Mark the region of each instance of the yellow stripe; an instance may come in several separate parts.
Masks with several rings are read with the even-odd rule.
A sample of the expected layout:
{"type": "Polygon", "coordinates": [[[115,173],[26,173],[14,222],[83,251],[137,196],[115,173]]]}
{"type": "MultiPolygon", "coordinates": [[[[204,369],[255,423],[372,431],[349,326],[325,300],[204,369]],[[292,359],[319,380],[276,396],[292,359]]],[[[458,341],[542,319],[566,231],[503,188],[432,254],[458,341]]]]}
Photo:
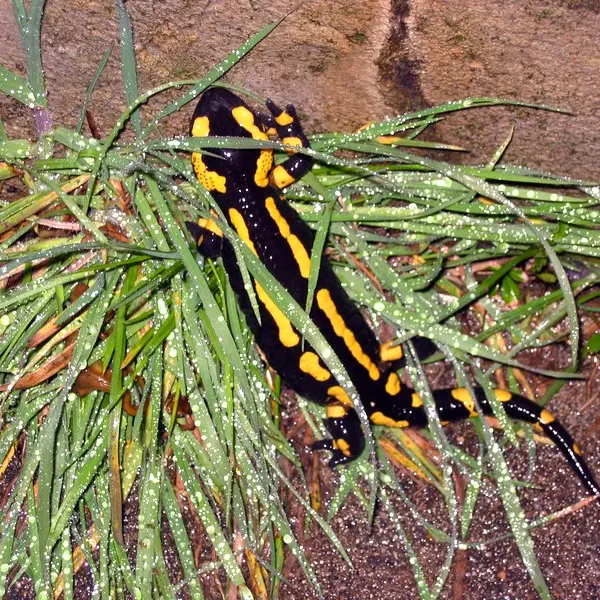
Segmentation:
{"type": "Polygon", "coordinates": [[[339,386],[333,386],[327,389],[327,394],[337,400],[337,401],[346,406],[351,407],[354,405],[345,391],[342,387],[338,385],[339,386]]]}
{"type": "Polygon", "coordinates": [[[392,372],[388,376],[387,381],[385,387],[386,392],[392,396],[396,395],[400,392],[401,388],[401,383],[399,378],[397,374],[392,372]]]}
{"type": "Polygon", "coordinates": [[[466,388],[456,388],[451,391],[451,395],[457,400],[462,403],[464,407],[468,410],[470,416],[476,416],[477,414],[475,409],[474,400],[466,388]]]}
{"type": "Polygon", "coordinates": [[[229,211],[229,218],[231,223],[236,230],[241,239],[242,239],[254,254],[257,255],[257,252],[253,243],[250,237],[249,231],[244,219],[241,213],[235,208],[231,208],[229,211]]]}
{"type": "Polygon", "coordinates": [[[390,427],[404,428],[409,426],[409,422],[406,420],[395,420],[391,418],[386,416],[380,411],[376,411],[370,415],[370,420],[376,425],[380,425],[390,427]]]}
{"type": "Polygon", "coordinates": [[[287,242],[299,267],[301,276],[308,279],[310,269],[310,256],[300,240],[295,234],[292,234],[288,223],[278,209],[276,205],[275,201],[272,197],[268,197],[265,201],[267,210],[272,219],[276,223],[281,234],[287,242]]]}
{"type": "Polygon", "coordinates": [[[261,285],[255,281],[256,292],[259,299],[273,318],[279,330],[279,341],[286,347],[292,347],[299,344],[300,338],[294,329],[290,321],[269,296],[261,285]]]}
{"type": "Polygon", "coordinates": [[[363,350],[352,331],[346,325],[331,297],[330,293],[327,289],[321,288],[316,295],[318,306],[325,314],[329,320],[336,334],[343,339],[346,345],[354,357],[368,372],[371,379],[376,380],[380,379],[380,371],[368,355],[363,350]]]}
{"type": "MultiPolygon", "coordinates": [[[[279,330],[279,338],[281,343],[287,347],[292,347],[300,343],[300,338],[294,329],[290,321],[269,296],[261,285],[255,281],[256,294],[258,298],[273,318],[279,330]]],[[[249,231],[245,222],[240,212],[232,207],[229,211],[229,219],[240,237],[246,244],[254,254],[257,254],[255,247],[250,237],[249,231]]]]}
{"type": "Polygon", "coordinates": [[[318,355],[312,352],[308,351],[302,354],[299,361],[299,366],[302,371],[309,374],[316,380],[321,382],[326,381],[331,377],[331,373],[320,365],[318,355]]]}

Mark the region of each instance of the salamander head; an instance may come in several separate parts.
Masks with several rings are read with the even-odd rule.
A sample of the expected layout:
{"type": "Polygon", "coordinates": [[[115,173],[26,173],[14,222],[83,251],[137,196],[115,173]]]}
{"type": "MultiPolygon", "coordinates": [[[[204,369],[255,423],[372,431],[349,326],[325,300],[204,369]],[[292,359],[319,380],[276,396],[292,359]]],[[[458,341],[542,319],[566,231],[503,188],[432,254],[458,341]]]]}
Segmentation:
{"type": "MultiPolygon", "coordinates": [[[[218,136],[227,137],[239,137],[265,141],[269,139],[266,133],[267,128],[260,116],[253,112],[243,100],[228,90],[217,87],[213,87],[204,92],[194,112],[189,133],[194,137],[218,136]]],[[[261,151],[257,149],[209,148],[205,150],[219,156],[224,160],[204,155],[203,160],[209,170],[213,170],[226,176],[230,174],[254,174],[261,151]]],[[[265,155],[261,162],[261,169],[266,172],[273,162],[265,159],[269,158],[265,155]]],[[[267,154],[272,157],[272,151],[263,149],[262,154],[267,154]]]]}

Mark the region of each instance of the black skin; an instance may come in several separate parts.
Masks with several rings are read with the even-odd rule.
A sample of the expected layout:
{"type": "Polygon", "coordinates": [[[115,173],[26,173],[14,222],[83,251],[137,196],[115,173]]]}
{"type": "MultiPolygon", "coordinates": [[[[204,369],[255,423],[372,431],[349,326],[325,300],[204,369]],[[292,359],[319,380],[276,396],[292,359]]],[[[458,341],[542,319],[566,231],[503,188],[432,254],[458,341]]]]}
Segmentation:
{"type": "MultiPolygon", "coordinates": [[[[271,198],[292,234],[296,236],[310,257],[315,235],[291,206],[282,200],[273,177],[267,186],[256,185],[255,176],[260,150],[209,149],[220,158],[202,155],[206,168],[225,178],[226,192],[210,191],[228,220],[230,208],[241,214],[258,258],[302,307],[306,304],[307,279],[301,275],[298,264],[290,245],[265,207],[267,198],[271,198]]],[[[282,344],[277,323],[265,305],[259,301],[261,323],[255,318],[237,263],[236,256],[228,240],[194,223],[187,223],[201,253],[212,258],[222,255],[223,263],[257,343],[268,361],[289,387],[310,400],[327,406],[330,414],[324,422],[332,437],[315,443],[314,448],[332,451],[331,466],[351,461],[361,454],[366,444],[356,411],[327,391],[339,384],[331,373],[327,381],[320,381],[298,367],[302,352],[315,351],[305,342],[288,347],[282,344]]],[[[351,331],[363,354],[378,367],[380,376],[376,381],[334,328],[330,319],[314,298],[310,318],[327,340],[349,374],[367,414],[375,424],[381,424],[381,415],[400,426],[426,427],[428,421],[422,404],[413,400],[414,390],[403,386],[393,394],[386,392],[387,379],[405,361],[401,358],[391,364],[381,365],[380,346],[362,314],[346,293],[327,259],[322,257],[316,291],[327,290],[346,328],[351,331]]],[[[253,114],[255,124],[262,133],[275,129],[280,138],[296,138],[305,147],[310,147],[291,104],[283,111],[270,101],[266,104],[273,116],[262,117],[255,113],[236,95],[225,89],[216,87],[205,91],[197,106],[192,119],[208,118],[210,136],[228,136],[253,137],[234,117],[233,110],[242,106],[253,114]]],[[[572,438],[565,428],[537,405],[524,397],[512,395],[502,403],[506,413],[512,418],[535,424],[556,444],[589,492],[596,495],[600,489],[586,463],[575,448],[572,438]]],[[[457,421],[473,416],[464,401],[456,399],[450,390],[437,390],[433,395],[441,421],[457,421]]],[[[285,185],[302,177],[312,167],[312,159],[304,154],[292,153],[281,168],[290,176],[285,185]]],[[[491,407],[482,390],[475,388],[479,409],[484,415],[492,415],[491,407]]],[[[414,338],[420,356],[430,355],[436,346],[422,338],[414,338]]]]}

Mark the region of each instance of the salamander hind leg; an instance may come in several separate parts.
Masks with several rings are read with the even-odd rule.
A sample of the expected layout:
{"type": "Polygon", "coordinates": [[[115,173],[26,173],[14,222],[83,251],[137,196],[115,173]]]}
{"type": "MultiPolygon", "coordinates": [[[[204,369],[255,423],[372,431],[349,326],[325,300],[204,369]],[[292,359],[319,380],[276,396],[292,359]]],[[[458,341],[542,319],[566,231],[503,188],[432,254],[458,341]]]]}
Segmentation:
{"type": "Polygon", "coordinates": [[[312,450],[327,450],[333,453],[328,465],[332,467],[350,462],[358,458],[365,448],[365,441],[358,416],[354,409],[335,403],[327,405],[327,418],[323,421],[332,438],[319,440],[312,445],[312,450]]]}
{"type": "MultiPolygon", "coordinates": [[[[293,105],[288,105],[284,111],[270,100],[267,100],[267,106],[273,116],[274,127],[283,144],[290,146],[309,148],[310,144],[303,131],[293,105]]],[[[272,170],[270,177],[270,181],[273,186],[280,189],[287,187],[305,175],[311,169],[313,162],[312,158],[304,154],[295,153],[293,149],[286,150],[292,156],[272,170]]]]}

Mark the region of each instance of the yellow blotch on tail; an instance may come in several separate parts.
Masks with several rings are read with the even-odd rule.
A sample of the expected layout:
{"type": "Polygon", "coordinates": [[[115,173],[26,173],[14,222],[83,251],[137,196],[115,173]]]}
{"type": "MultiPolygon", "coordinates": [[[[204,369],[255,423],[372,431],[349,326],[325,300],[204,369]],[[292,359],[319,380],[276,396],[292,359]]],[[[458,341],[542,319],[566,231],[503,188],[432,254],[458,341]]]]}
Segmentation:
{"type": "Polygon", "coordinates": [[[401,390],[401,383],[399,378],[396,373],[392,372],[388,376],[385,387],[386,392],[390,395],[394,396],[398,394],[401,390]]]}
{"type": "Polygon", "coordinates": [[[509,401],[512,397],[512,395],[509,391],[501,389],[494,389],[494,394],[497,400],[501,402],[505,402],[509,401]]]}
{"type": "Polygon", "coordinates": [[[376,411],[370,415],[370,419],[373,424],[378,425],[390,427],[400,428],[404,428],[409,426],[409,422],[406,420],[396,420],[392,418],[385,416],[381,411],[376,411]]]}
{"type": "Polygon", "coordinates": [[[456,388],[451,391],[451,395],[462,404],[468,411],[470,416],[475,416],[478,414],[475,408],[474,399],[466,388],[456,388]]]}
{"type": "Polygon", "coordinates": [[[555,421],[555,418],[548,410],[544,409],[540,412],[539,420],[543,425],[547,425],[555,421]]]}

